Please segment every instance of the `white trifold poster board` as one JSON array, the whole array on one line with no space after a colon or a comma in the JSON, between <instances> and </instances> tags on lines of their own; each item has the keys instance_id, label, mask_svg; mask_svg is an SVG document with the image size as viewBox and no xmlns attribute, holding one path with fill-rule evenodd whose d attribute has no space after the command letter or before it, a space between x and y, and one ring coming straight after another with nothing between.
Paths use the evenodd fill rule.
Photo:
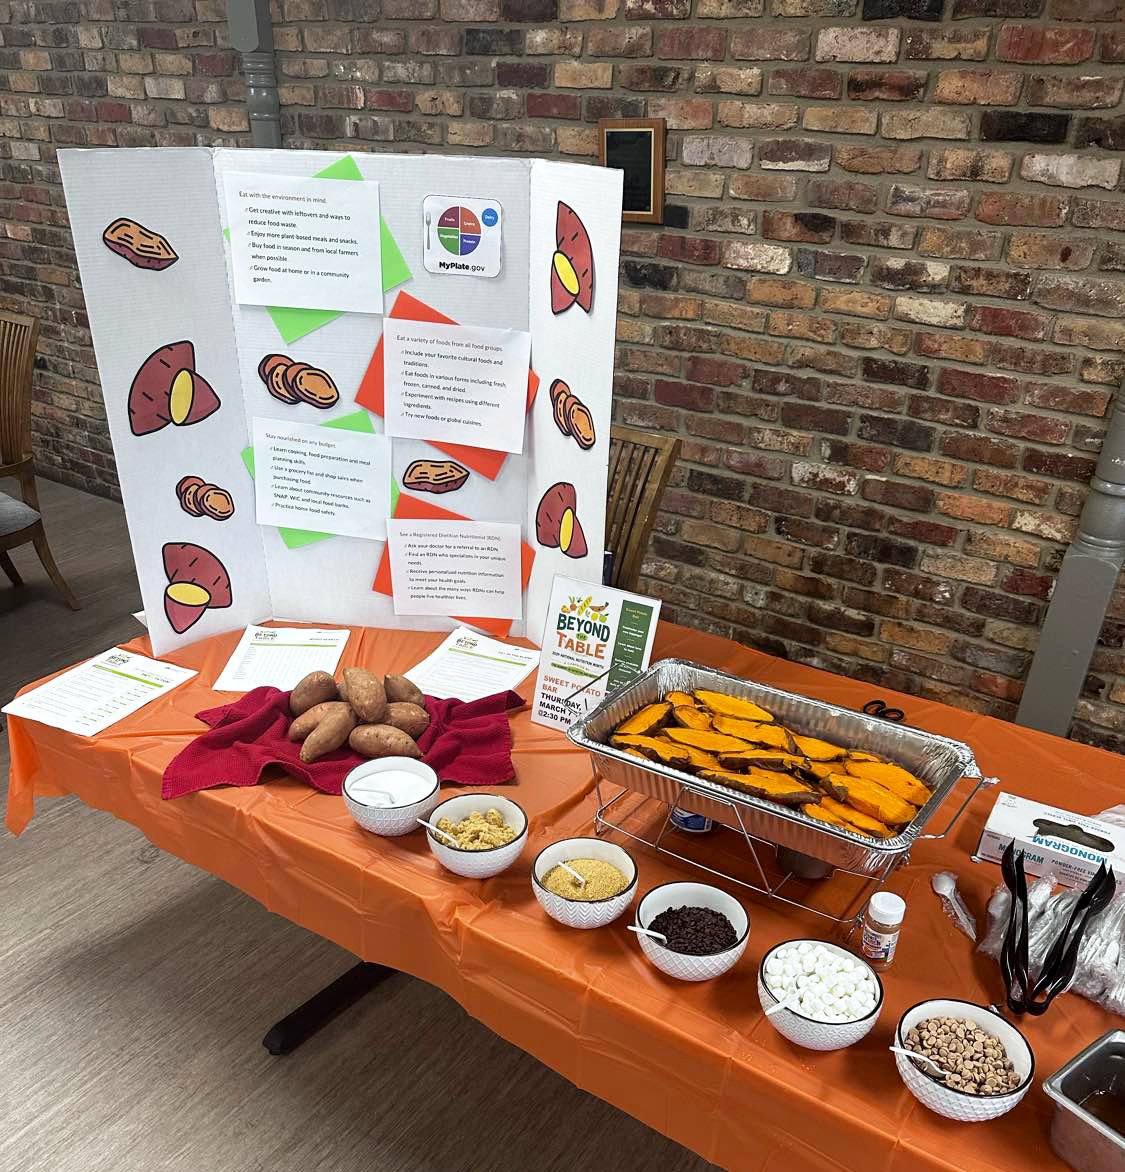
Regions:
<instances>
[{"instance_id":1,"label":"white trifold poster board","mask_svg":"<svg viewBox=\"0 0 1125 1172\"><path fill-rule=\"evenodd\" d=\"M527 635L537 643L555 574L598 583L602 573L620 234L621 172L542 160L243 149L164 148L59 151L62 175L153 653L268 618L447 631L465 623L495 636ZM449 598L494 600L478 614L426 614L447 591L432 580L419 595L395 590L386 536L454 533L448 522L466 523L461 549L487 551L486 571L475 580L471 555L448 563L464 575ZM520 546L483 539L518 525ZM384 347L384 322L404 322Z\"/></svg>"}]
</instances>

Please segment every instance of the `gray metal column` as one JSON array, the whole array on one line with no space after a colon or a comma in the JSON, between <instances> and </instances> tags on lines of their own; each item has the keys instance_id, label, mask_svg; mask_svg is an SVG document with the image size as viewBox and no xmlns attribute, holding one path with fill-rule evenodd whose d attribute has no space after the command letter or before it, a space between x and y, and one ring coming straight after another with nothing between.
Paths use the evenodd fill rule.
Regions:
<instances>
[{"instance_id":1,"label":"gray metal column","mask_svg":"<svg viewBox=\"0 0 1125 1172\"><path fill-rule=\"evenodd\" d=\"M1125 559L1125 387L1118 394L1107 433L1075 537L1064 558L1016 718L1017 723L1060 735L1067 734L1103 622Z\"/></svg>"},{"instance_id":2,"label":"gray metal column","mask_svg":"<svg viewBox=\"0 0 1125 1172\"><path fill-rule=\"evenodd\" d=\"M257 147L278 147L282 146L274 52L274 41L268 0L228 0L228 22L232 46L240 52L247 91L246 100L253 145Z\"/></svg>"}]
</instances>

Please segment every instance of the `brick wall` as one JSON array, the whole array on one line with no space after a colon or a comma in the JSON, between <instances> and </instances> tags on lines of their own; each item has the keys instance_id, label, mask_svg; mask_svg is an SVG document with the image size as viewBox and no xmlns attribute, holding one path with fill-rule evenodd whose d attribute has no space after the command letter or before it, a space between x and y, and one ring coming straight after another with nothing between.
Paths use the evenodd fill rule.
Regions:
<instances>
[{"instance_id":1,"label":"brick wall","mask_svg":"<svg viewBox=\"0 0 1125 1172\"><path fill-rule=\"evenodd\" d=\"M1081 507L1114 389L1125 374L1125 4L1120 0L280 0L275 15L285 139L288 146L593 156L598 117L660 115L670 124L666 226L625 228L616 414L624 423L681 434L685 452L659 521L643 586L665 598L671 617L846 674L1003 716L1012 715L1058 566ZM36 427L43 471L99 492L113 492L113 468L54 158L56 145L247 144L237 57L227 50L222 0L65 0L41 3L0 0L1 303L35 302L44 322ZM1125 592L1118 592L1077 717L1075 737L1125 751Z\"/></svg>"}]
</instances>

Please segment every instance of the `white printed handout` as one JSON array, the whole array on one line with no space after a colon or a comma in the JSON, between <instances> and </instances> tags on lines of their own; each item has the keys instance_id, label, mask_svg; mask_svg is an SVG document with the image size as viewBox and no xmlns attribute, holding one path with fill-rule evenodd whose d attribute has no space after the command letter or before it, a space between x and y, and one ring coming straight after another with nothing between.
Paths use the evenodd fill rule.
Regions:
<instances>
[{"instance_id":1,"label":"white printed handout","mask_svg":"<svg viewBox=\"0 0 1125 1172\"><path fill-rule=\"evenodd\" d=\"M0 710L9 715L25 718L69 732L87 736L95 735L196 675L196 671L155 660L114 647L14 699Z\"/></svg>"},{"instance_id":2,"label":"white printed handout","mask_svg":"<svg viewBox=\"0 0 1125 1172\"><path fill-rule=\"evenodd\" d=\"M648 667L661 604L658 600L559 576L554 578L544 630L532 717L532 721L565 729L591 711L608 693L632 679Z\"/></svg>"},{"instance_id":3,"label":"white printed handout","mask_svg":"<svg viewBox=\"0 0 1125 1172\"><path fill-rule=\"evenodd\" d=\"M377 540L386 538L386 520L390 510L389 449L386 436L255 417L253 421L256 517L259 525L288 527Z\"/></svg>"},{"instance_id":4,"label":"white printed handout","mask_svg":"<svg viewBox=\"0 0 1125 1172\"><path fill-rule=\"evenodd\" d=\"M289 691L306 675L313 671L323 671L333 675L350 635L349 629L263 627L251 625L246 628L241 639L214 685L216 691L249 691L262 686L270 686Z\"/></svg>"},{"instance_id":5,"label":"white printed handout","mask_svg":"<svg viewBox=\"0 0 1125 1172\"><path fill-rule=\"evenodd\" d=\"M470 521L392 520L386 522L395 614L408 615L470 615L482 618L520 619L522 612L521 569L521 526L514 524Z\"/></svg>"},{"instance_id":6,"label":"white printed handout","mask_svg":"<svg viewBox=\"0 0 1125 1172\"><path fill-rule=\"evenodd\" d=\"M466 702L516 688L528 675L539 659L539 650L502 642L465 627L458 627L425 659L404 674L427 695L437 698L455 697Z\"/></svg>"},{"instance_id":7,"label":"white printed handout","mask_svg":"<svg viewBox=\"0 0 1125 1172\"><path fill-rule=\"evenodd\" d=\"M383 313L379 187L377 181L334 182L259 172L225 172L224 181L235 293L239 303L377 314Z\"/></svg>"},{"instance_id":8,"label":"white printed handout","mask_svg":"<svg viewBox=\"0 0 1125 1172\"><path fill-rule=\"evenodd\" d=\"M388 436L461 444L515 453L523 452L530 354L530 334L524 331L462 326L389 318L384 323L385 393L385 423Z\"/></svg>"}]
</instances>

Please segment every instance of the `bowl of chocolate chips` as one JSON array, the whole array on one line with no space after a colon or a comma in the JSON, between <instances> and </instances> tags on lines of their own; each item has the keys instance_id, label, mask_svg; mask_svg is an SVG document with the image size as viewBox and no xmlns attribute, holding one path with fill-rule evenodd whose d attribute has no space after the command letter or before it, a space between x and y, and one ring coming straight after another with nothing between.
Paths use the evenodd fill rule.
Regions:
<instances>
[{"instance_id":1,"label":"bowl of chocolate chips","mask_svg":"<svg viewBox=\"0 0 1125 1172\"><path fill-rule=\"evenodd\" d=\"M717 887L690 882L672 882L652 888L637 905L636 926L659 936L637 933L640 948L648 960L663 973L684 981L701 981L714 978L729 970L739 960L746 948L750 926L749 915L738 901Z\"/></svg>"}]
</instances>

